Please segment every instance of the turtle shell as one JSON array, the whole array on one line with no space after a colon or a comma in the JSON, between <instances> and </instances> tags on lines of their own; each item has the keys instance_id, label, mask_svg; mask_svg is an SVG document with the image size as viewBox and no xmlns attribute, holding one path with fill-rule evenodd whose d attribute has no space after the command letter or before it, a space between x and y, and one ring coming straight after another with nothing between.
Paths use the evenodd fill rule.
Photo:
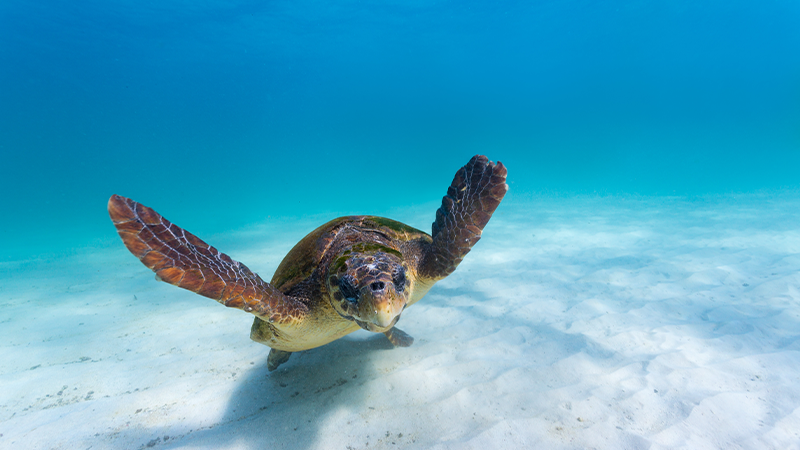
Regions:
<instances>
[{"instance_id":1,"label":"turtle shell","mask_svg":"<svg viewBox=\"0 0 800 450\"><path fill-rule=\"evenodd\" d=\"M284 258L275 272L270 284L282 292L287 293L298 284L312 277L319 268L323 276L332 258L344 247L363 242L370 243L379 240L390 245L387 251L403 255L403 243L421 239L430 243L431 237L427 233L391 219L374 216L345 216L330 221L322 225L300 240ZM384 239L376 238L381 235Z\"/></svg>"}]
</instances>

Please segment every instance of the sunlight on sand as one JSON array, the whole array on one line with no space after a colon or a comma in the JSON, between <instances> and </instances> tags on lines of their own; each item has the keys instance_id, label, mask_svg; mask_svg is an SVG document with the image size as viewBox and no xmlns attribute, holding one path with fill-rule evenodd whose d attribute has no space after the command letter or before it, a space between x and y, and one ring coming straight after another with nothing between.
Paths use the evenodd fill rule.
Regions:
<instances>
[{"instance_id":1,"label":"sunlight on sand","mask_svg":"<svg viewBox=\"0 0 800 450\"><path fill-rule=\"evenodd\" d=\"M268 348L249 341L250 316L154 280L152 274L119 246L58 261L5 264L0 319L3 334L0 403L0 445L9 448L185 448L244 449L267 448L571 448L798 448L800 420L800 195L785 193L688 199L607 197L511 199L502 205L480 242L455 273L404 314L399 326L417 339L413 347L393 349L383 336L359 332L326 346L300 353L273 374L266 370ZM265 224L264 234L246 230L226 236L227 252L267 277L294 242L283 242L306 223ZM411 225L427 228L427 218Z\"/></svg>"}]
</instances>

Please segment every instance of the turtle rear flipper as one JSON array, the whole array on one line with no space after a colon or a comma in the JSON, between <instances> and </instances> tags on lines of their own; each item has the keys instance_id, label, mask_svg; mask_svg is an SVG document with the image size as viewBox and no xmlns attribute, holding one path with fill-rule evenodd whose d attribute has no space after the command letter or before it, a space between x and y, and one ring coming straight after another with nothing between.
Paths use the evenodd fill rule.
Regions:
<instances>
[{"instance_id":1,"label":"turtle rear flipper","mask_svg":"<svg viewBox=\"0 0 800 450\"><path fill-rule=\"evenodd\" d=\"M414 338L403 331L395 327L394 327L383 333L395 347L408 347L412 345L414 341Z\"/></svg>"},{"instance_id":2,"label":"turtle rear flipper","mask_svg":"<svg viewBox=\"0 0 800 450\"><path fill-rule=\"evenodd\" d=\"M242 264L169 221L150 208L124 197L113 195L108 202L109 214L126 247L163 281L213 299L227 306L244 310L272 323L287 324L302 320L308 312L308 307L300 299L286 296L266 282Z\"/></svg>"},{"instance_id":3,"label":"turtle rear flipper","mask_svg":"<svg viewBox=\"0 0 800 450\"><path fill-rule=\"evenodd\" d=\"M279 366L288 361L292 353L291 352L279 350L272 348L268 356L268 370L271 372L277 369Z\"/></svg>"},{"instance_id":4,"label":"turtle rear flipper","mask_svg":"<svg viewBox=\"0 0 800 450\"><path fill-rule=\"evenodd\" d=\"M476 155L463 167L457 172L436 214L436 219L432 226L432 242L428 248L421 263L419 272L424 278L439 279L452 273L472 247L480 239L482 231L506 193L508 189L506 182L507 170L501 162L494 164L483 155Z\"/></svg>"}]
</instances>

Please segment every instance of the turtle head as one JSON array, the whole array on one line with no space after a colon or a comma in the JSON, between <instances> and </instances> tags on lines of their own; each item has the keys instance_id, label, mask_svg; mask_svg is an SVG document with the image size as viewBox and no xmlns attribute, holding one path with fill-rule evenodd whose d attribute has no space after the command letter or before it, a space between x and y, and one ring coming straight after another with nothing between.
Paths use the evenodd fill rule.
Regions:
<instances>
[{"instance_id":1,"label":"turtle head","mask_svg":"<svg viewBox=\"0 0 800 450\"><path fill-rule=\"evenodd\" d=\"M406 275L406 271L398 252L389 249L392 253L382 251L362 252L348 250L341 255L328 277L328 287L333 308L343 317L354 321L365 330L376 332L385 332L392 328L399 319L401 313L408 303L410 287Z\"/></svg>"}]
</instances>

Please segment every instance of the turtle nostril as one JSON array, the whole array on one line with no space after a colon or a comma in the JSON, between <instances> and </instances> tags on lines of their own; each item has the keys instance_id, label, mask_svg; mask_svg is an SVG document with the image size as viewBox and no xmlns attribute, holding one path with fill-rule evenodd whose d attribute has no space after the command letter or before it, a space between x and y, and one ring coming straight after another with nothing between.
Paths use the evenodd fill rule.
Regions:
<instances>
[{"instance_id":1,"label":"turtle nostril","mask_svg":"<svg viewBox=\"0 0 800 450\"><path fill-rule=\"evenodd\" d=\"M381 281L382 282L373 282L370 287L374 291L382 291L385 287L385 283Z\"/></svg>"}]
</instances>

